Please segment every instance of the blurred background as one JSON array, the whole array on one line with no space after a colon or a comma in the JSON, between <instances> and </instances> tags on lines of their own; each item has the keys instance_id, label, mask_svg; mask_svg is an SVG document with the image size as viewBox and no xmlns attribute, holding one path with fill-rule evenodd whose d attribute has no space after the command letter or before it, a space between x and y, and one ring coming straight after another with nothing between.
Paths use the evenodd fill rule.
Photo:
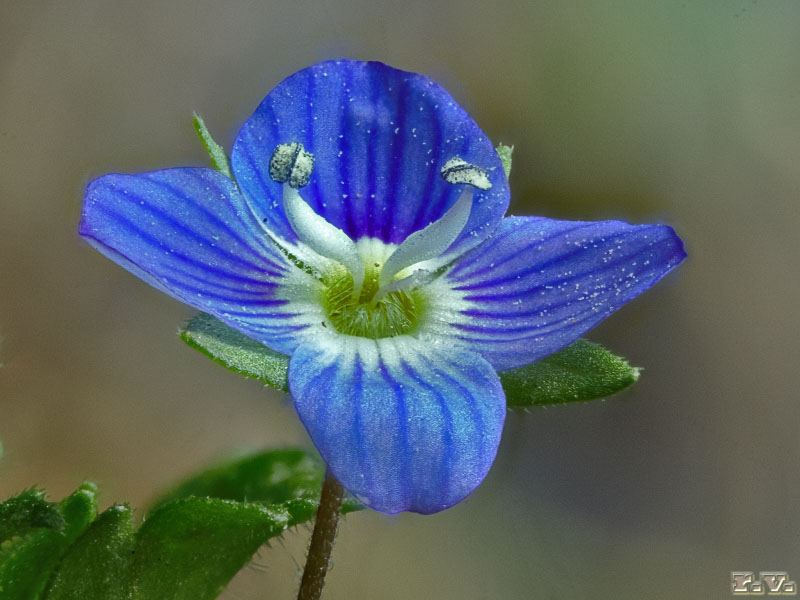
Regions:
<instances>
[{"instance_id":1,"label":"blurred background","mask_svg":"<svg viewBox=\"0 0 800 600\"><path fill-rule=\"evenodd\" d=\"M587 220L609 218L673 224L691 254L682 268L587 336L646 368L638 386L607 401L509 414L497 462L485 483L465 502L436 516L352 514L341 528L325 598L400 599L725 598L730 596L730 570L784 570L800 581L800 408L798 388L800 177L800 2L791 0L476 2L362 0L277 2L143 1L138 2L9 0L0 4L0 374L0 498L37 483L59 499L86 478L99 483L104 506L120 500L141 507L177 478L235 451L289 445L311 446L291 406L281 395L229 373L179 342L176 329L195 312L144 284L82 243L76 233L84 186L97 175L207 163L190 121L193 109L202 114L215 137L229 149L239 127L276 82L313 62L334 57L373 59L430 75L449 90L494 141L515 145L511 212ZM232 582L225 599L293 598L309 532L302 528L260 555Z\"/></svg>"}]
</instances>

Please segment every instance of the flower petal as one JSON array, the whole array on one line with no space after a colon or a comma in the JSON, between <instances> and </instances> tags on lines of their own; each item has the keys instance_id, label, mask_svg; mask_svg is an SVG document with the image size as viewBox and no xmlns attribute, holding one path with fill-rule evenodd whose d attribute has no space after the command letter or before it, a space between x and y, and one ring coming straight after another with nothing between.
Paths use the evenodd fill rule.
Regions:
<instances>
[{"instance_id":1,"label":"flower petal","mask_svg":"<svg viewBox=\"0 0 800 600\"><path fill-rule=\"evenodd\" d=\"M620 221L573 222L531 217L511 217L503 220L489 240L457 260L453 268L435 284L449 289L440 291L431 288L430 297L442 299L432 310L431 321L437 324L439 335L452 336L486 358L499 372L534 362L568 345L630 300L645 291L683 260L685 254L682 242L670 227L657 225L631 225Z\"/></svg>"},{"instance_id":2,"label":"flower petal","mask_svg":"<svg viewBox=\"0 0 800 600\"><path fill-rule=\"evenodd\" d=\"M383 512L413 511L426 514L442 510L460 501L477 487L487 473L496 455L506 411L504 394L497 375L487 362L472 352L432 346L409 336L375 340L346 336L328 336L300 346L291 358L288 377L290 390L300 417L329 467L342 484L368 506Z\"/></svg>"},{"instance_id":3,"label":"flower petal","mask_svg":"<svg viewBox=\"0 0 800 600\"><path fill-rule=\"evenodd\" d=\"M286 287L304 276L279 253L231 180L216 171L205 169L181 168L134 175L111 174L95 180L88 186L79 232L90 244L147 282L181 301L213 315L245 334L280 352L291 352L310 322L319 322L316 316L298 309L299 302L290 303ZM295 294L301 301L304 294ZM301 291L307 287L296 285Z\"/></svg>"},{"instance_id":4,"label":"flower petal","mask_svg":"<svg viewBox=\"0 0 800 600\"><path fill-rule=\"evenodd\" d=\"M300 142L316 158L310 184L300 190L301 195L317 213L355 240L369 236L397 245L412 233L437 220L458 200L464 186L447 184L439 174L444 163L455 155L487 171L493 187L488 191L475 190L475 203L467 226L451 248L451 252L473 246L488 235L503 216L509 201L508 184L499 157L485 134L445 90L423 75L401 71L377 62L335 61L317 64L288 77L269 94L240 131L232 152L232 168L240 187L260 219L265 218L274 232L292 243L296 238L286 218L281 201L281 185L270 179L269 162L275 148L282 143Z\"/></svg>"}]
</instances>

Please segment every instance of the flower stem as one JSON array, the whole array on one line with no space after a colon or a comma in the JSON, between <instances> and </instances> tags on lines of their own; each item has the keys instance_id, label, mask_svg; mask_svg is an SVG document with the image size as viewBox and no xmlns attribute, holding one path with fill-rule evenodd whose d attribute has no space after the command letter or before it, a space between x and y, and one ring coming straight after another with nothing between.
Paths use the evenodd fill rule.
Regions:
<instances>
[{"instance_id":1,"label":"flower stem","mask_svg":"<svg viewBox=\"0 0 800 600\"><path fill-rule=\"evenodd\" d=\"M333 543L337 530L344 489L330 471L326 470L325 480L322 488L320 500L304 571L298 595L298 600L316 600L320 598L329 564Z\"/></svg>"}]
</instances>

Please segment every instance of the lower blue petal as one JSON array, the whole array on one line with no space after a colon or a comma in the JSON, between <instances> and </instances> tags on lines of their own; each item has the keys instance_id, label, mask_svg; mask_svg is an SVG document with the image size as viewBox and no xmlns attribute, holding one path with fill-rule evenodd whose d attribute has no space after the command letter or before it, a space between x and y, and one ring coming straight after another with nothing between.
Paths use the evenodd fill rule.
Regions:
<instances>
[{"instance_id":1,"label":"lower blue petal","mask_svg":"<svg viewBox=\"0 0 800 600\"><path fill-rule=\"evenodd\" d=\"M448 285L461 299L451 316L441 314L439 318L450 323L452 336L485 358L499 371L515 368L543 358L570 344L626 303L648 289L685 258L683 244L670 227L659 225L632 225L619 221L573 222L531 217L510 217L503 220L491 237L478 247L461 257L445 277Z\"/></svg>"},{"instance_id":2,"label":"lower blue petal","mask_svg":"<svg viewBox=\"0 0 800 600\"><path fill-rule=\"evenodd\" d=\"M345 336L331 336L301 345L292 356L289 369L289 387L297 410L314 443L337 479L366 505L386 513L409 511L427 514L442 510L460 501L475 489L486 475L496 455L506 411L504 393L496 373L484 359L468 351L433 346L408 336L375 340Z\"/></svg>"},{"instance_id":3,"label":"lower blue petal","mask_svg":"<svg viewBox=\"0 0 800 600\"><path fill-rule=\"evenodd\" d=\"M157 288L190 305L214 315L236 329L278 351L289 353L298 345L299 332L307 328L297 322L297 311L280 291L293 267L280 255L230 179L211 169L180 168L135 175L110 174L94 180L87 189L79 233L90 243L107 256Z\"/></svg>"}]
</instances>

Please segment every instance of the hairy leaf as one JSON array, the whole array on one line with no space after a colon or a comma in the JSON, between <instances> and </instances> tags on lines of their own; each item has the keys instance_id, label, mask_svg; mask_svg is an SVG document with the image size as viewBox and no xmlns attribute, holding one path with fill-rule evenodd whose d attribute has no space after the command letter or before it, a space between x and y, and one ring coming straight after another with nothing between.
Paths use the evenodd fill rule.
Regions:
<instances>
[{"instance_id":1,"label":"hairy leaf","mask_svg":"<svg viewBox=\"0 0 800 600\"><path fill-rule=\"evenodd\" d=\"M229 178L233 179L228 157L224 150L211 136L202 118L197 113L193 113L193 125L203 145L208 153L214 168L224 174Z\"/></svg>"},{"instance_id":2,"label":"hairy leaf","mask_svg":"<svg viewBox=\"0 0 800 600\"><path fill-rule=\"evenodd\" d=\"M272 387L288 392L288 383L287 376L289 357L274 351L235 330L208 314L200 313L189 321L186 327L180 331L180 337L188 345L200 351L228 369L248 377L255 378Z\"/></svg>"},{"instance_id":3,"label":"hairy leaf","mask_svg":"<svg viewBox=\"0 0 800 600\"><path fill-rule=\"evenodd\" d=\"M67 600L79 598L111 600L130 600L133 596L133 588L130 569L134 553L134 538L132 512L128 506L113 506L102 513L75 542L64 555L46 596L46 600Z\"/></svg>"},{"instance_id":4,"label":"hairy leaf","mask_svg":"<svg viewBox=\"0 0 800 600\"><path fill-rule=\"evenodd\" d=\"M315 516L325 468L316 454L297 449L282 449L263 452L223 462L188 478L159 499L137 535L134 575L137 591L136 599L165 598L178 600L185 598L214 598L240 568L245 566L259 547L289 527L309 521ZM351 497L344 502L343 512L364 508Z\"/></svg>"},{"instance_id":5,"label":"hairy leaf","mask_svg":"<svg viewBox=\"0 0 800 600\"><path fill-rule=\"evenodd\" d=\"M59 504L47 503L43 491L29 490L0 504L0 527L4 541L0 545L0 598L7 599L33 600L40 598L53 572L67 548L84 530L96 514L96 488L91 484L84 484Z\"/></svg>"},{"instance_id":6,"label":"hairy leaf","mask_svg":"<svg viewBox=\"0 0 800 600\"><path fill-rule=\"evenodd\" d=\"M315 510L321 490L325 466L316 454L298 449L281 449L262 452L226 461L194 475L185 480L157 501L156 506L175 500L192 496L210 497L248 502L258 502L286 506L286 503L300 499L311 500ZM362 506L353 499L346 499L343 511L358 510ZM298 505L300 511L305 510Z\"/></svg>"},{"instance_id":7,"label":"hairy leaf","mask_svg":"<svg viewBox=\"0 0 800 600\"><path fill-rule=\"evenodd\" d=\"M84 482L78 489L59 503L58 508L66 523L63 533L69 542L73 540L85 530L97 515L97 486L90 482Z\"/></svg>"},{"instance_id":8,"label":"hairy leaf","mask_svg":"<svg viewBox=\"0 0 800 600\"><path fill-rule=\"evenodd\" d=\"M65 538L57 530L43 528L31 532L23 536L15 536L0 544L0 597L4 600L35 600L40 598L50 576L60 558L65 546Z\"/></svg>"},{"instance_id":9,"label":"hairy leaf","mask_svg":"<svg viewBox=\"0 0 800 600\"><path fill-rule=\"evenodd\" d=\"M149 515L137 534L133 566L133 576L135 583L134 600L209 600L215 598L230 580L251 558L261 545L271 538L283 532L290 525L290 517L286 509L254 503L244 503L214 498L196 498L192 497L168 503L159 507Z\"/></svg>"},{"instance_id":10,"label":"hairy leaf","mask_svg":"<svg viewBox=\"0 0 800 600\"><path fill-rule=\"evenodd\" d=\"M512 163L512 154L515 146L507 146L502 144L495 149L500 157L507 179L510 175Z\"/></svg>"},{"instance_id":11,"label":"hairy leaf","mask_svg":"<svg viewBox=\"0 0 800 600\"><path fill-rule=\"evenodd\" d=\"M579 340L566 348L536 363L499 373L509 406L527 406L557 404L603 398L627 388L638 380L640 370L596 344L583 340Z\"/></svg>"},{"instance_id":12,"label":"hairy leaf","mask_svg":"<svg viewBox=\"0 0 800 600\"><path fill-rule=\"evenodd\" d=\"M23 536L34 530L42 528L60 531L64 528L65 524L64 518L54 503L48 502L44 491L33 488L21 493L0 503L0 543L16 536Z\"/></svg>"},{"instance_id":13,"label":"hairy leaf","mask_svg":"<svg viewBox=\"0 0 800 600\"><path fill-rule=\"evenodd\" d=\"M289 528L311 520L315 516L325 468L316 454L299 449L280 449L229 460L189 478L161 498L136 532L129 506L114 506L97 516L95 485L87 483L59 503L48 502L43 491L31 489L0 504L0 597L4 600L63 600L77 598L119 600L199 600L216 598L233 576L250 561L260 546ZM345 501L343 512L364 508L352 498Z\"/></svg>"}]
</instances>

